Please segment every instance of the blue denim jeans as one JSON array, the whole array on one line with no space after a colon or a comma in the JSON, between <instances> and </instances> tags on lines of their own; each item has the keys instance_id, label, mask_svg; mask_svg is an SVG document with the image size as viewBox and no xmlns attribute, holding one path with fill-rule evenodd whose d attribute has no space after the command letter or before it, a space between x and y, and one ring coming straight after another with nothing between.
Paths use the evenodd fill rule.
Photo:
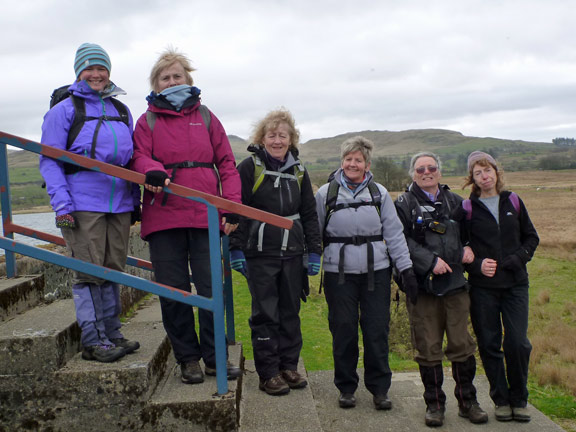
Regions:
<instances>
[{"instance_id":1,"label":"blue denim jeans","mask_svg":"<svg viewBox=\"0 0 576 432\"><path fill-rule=\"evenodd\" d=\"M527 337L529 302L529 289L528 284L523 284L504 289L490 289L473 286L470 291L471 303L471 317L473 326L477 339L479 351L490 386L490 396L496 405L509 405L513 407L526 407L528 396L527 383L529 360L532 347Z\"/></svg>"}]
</instances>

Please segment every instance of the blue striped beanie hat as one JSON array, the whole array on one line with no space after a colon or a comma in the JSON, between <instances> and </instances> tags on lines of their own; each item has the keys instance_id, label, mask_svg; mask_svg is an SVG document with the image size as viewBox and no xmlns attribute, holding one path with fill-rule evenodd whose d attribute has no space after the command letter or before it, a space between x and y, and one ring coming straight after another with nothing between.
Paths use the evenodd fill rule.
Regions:
<instances>
[{"instance_id":1,"label":"blue striped beanie hat","mask_svg":"<svg viewBox=\"0 0 576 432\"><path fill-rule=\"evenodd\" d=\"M77 49L74 66L76 77L78 77L84 69L91 66L98 65L104 66L110 73L111 69L111 64L110 59L106 51L100 45L89 43L84 43Z\"/></svg>"}]
</instances>

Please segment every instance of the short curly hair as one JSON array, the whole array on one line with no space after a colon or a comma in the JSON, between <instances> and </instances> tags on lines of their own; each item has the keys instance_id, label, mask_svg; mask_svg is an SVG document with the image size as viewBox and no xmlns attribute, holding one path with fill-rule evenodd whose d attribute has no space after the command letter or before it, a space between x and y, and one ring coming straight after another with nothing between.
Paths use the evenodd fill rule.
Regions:
<instances>
[{"instance_id":1,"label":"short curly hair","mask_svg":"<svg viewBox=\"0 0 576 432\"><path fill-rule=\"evenodd\" d=\"M343 160L348 154L360 151L362 154L367 165L371 162L371 157L374 146L374 143L370 140L362 136L355 136L344 141L341 145L341 160Z\"/></svg>"},{"instance_id":2,"label":"short curly hair","mask_svg":"<svg viewBox=\"0 0 576 432\"><path fill-rule=\"evenodd\" d=\"M285 124L288 126L290 135L290 145L289 150L297 149L299 145L300 133L296 127L294 118L290 111L284 108L270 111L263 119L256 123L251 137L250 142L261 147L264 147L263 140L266 133L277 129L281 124Z\"/></svg>"},{"instance_id":3,"label":"short curly hair","mask_svg":"<svg viewBox=\"0 0 576 432\"><path fill-rule=\"evenodd\" d=\"M149 79L151 89L158 94L158 80L162 71L177 62L181 64L186 74L186 81L188 85L193 85L193 79L190 73L196 70L196 69L192 67L191 63L187 56L173 48L169 48L162 52L152 68Z\"/></svg>"}]
</instances>

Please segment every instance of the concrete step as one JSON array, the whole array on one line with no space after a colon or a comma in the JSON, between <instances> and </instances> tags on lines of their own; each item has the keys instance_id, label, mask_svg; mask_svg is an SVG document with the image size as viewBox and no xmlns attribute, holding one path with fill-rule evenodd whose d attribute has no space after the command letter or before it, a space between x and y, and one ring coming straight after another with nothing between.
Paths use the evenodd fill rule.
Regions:
<instances>
[{"instance_id":1,"label":"concrete step","mask_svg":"<svg viewBox=\"0 0 576 432\"><path fill-rule=\"evenodd\" d=\"M159 318L159 301L152 299L142 307L144 317L135 317L124 324L122 330L126 338L139 341L141 345L139 350L113 363L102 363L83 360L78 350L59 370L42 373L0 376L0 386L3 400L0 410L0 427L5 424L16 430L22 429L63 431L76 430L81 424L83 431L122 430L136 430L141 423L139 414L160 382L166 378L168 359L171 355L171 347ZM42 363L45 357L43 353L34 353L36 362ZM52 310L51 316L56 319L65 313ZM74 318L73 303L68 304ZM62 304L68 301L60 301L53 304Z\"/></svg>"},{"instance_id":2,"label":"concrete step","mask_svg":"<svg viewBox=\"0 0 576 432\"><path fill-rule=\"evenodd\" d=\"M354 409L340 409L337 402L339 393L333 383L333 371L315 371L308 373L323 432L348 432L380 430L389 430L397 432L408 432L431 431L424 423L425 405L422 397L424 390L419 373L397 373L393 375L392 385L389 395L394 407L389 411L378 411L374 409L371 395L364 386L362 378L356 393L357 405ZM466 419L458 416L458 406L454 394L454 383L449 370L445 370L444 390L447 395L447 407L444 425L440 430L450 432L470 432L482 429L492 432L560 432L564 430L531 405L529 407L532 418L530 423L506 422L497 422L494 417L494 406L489 397L489 385L485 376L477 376L475 382L479 403L489 415L489 422L485 425L473 425ZM359 376L363 376L363 370L358 370Z\"/></svg>"},{"instance_id":3,"label":"concrete step","mask_svg":"<svg viewBox=\"0 0 576 432\"><path fill-rule=\"evenodd\" d=\"M182 383L180 369L171 355L169 370L164 381L158 388L140 414L141 423L138 428L141 432L164 431L168 432L184 430L191 432L202 431L237 431L237 408L241 391L245 376L237 380L228 380L229 392L225 395L218 395L216 377L205 376L204 383L191 385ZM229 346L229 359L233 364L243 366L244 362L241 345Z\"/></svg>"},{"instance_id":4,"label":"concrete step","mask_svg":"<svg viewBox=\"0 0 576 432\"><path fill-rule=\"evenodd\" d=\"M259 379L255 369L253 360L246 363L240 406L239 432L302 431L312 431L317 432L322 430L309 380L309 385L303 389L291 390L289 394L281 396L271 396L258 389ZM301 360L297 370L306 377L306 371Z\"/></svg>"},{"instance_id":5,"label":"concrete step","mask_svg":"<svg viewBox=\"0 0 576 432\"><path fill-rule=\"evenodd\" d=\"M20 314L7 321L0 323L0 375L41 374L52 372L60 368L79 351L80 330L76 322L73 299L56 301L50 304L42 304L30 310Z\"/></svg>"},{"instance_id":6,"label":"concrete step","mask_svg":"<svg viewBox=\"0 0 576 432\"><path fill-rule=\"evenodd\" d=\"M0 322L5 321L23 312L28 310L37 305L43 300L44 292L44 275L29 276L14 278L0 278Z\"/></svg>"}]
</instances>

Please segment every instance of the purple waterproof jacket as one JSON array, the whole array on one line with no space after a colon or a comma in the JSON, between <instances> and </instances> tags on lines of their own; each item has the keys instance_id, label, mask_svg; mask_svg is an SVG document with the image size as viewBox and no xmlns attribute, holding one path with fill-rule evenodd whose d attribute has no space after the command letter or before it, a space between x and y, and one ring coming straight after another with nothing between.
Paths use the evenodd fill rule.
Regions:
<instances>
[{"instance_id":1,"label":"purple waterproof jacket","mask_svg":"<svg viewBox=\"0 0 576 432\"><path fill-rule=\"evenodd\" d=\"M63 164L50 158L40 156L40 171L45 181L53 210L59 215L70 213L74 211L85 211L109 213L120 213L131 212L140 202L140 190L138 185L98 172L82 170L72 174L65 174ZM99 130L95 150L95 159L118 166L124 167L129 164L133 151L132 133L133 129L133 121L130 112L129 127L121 121L103 121ZM44 117L41 143L66 150L68 132L74 119L75 112L72 100L68 98L53 107ZM112 84L113 90L103 97L97 92L93 91L85 81L79 81L71 85L69 89L75 97L85 99L86 116L98 117L105 114L114 117L118 117L118 113L111 101L110 97L126 93ZM68 150L74 153L89 157L97 121L91 120L85 122L79 134Z\"/></svg>"},{"instance_id":2,"label":"purple waterproof jacket","mask_svg":"<svg viewBox=\"0 0 576 432\"><path fill-rule=\"evenodd\" d=\"M135 151L131 169L144 174L150 171L165 171L171 177L174 169L167 169L163 165L189 161L212 163L218 171L207 167L190 168L179 168L173 180L174 183L241 203L241 189L240 178L235 166L235 159L224 128L216 116L211 113L211 122L209 132L198 109L199 103L182 109L179 113L173 110L158 108L150 102L148 109L157 115L153 131L149 127L145 113L138 119L134 135ZM143 198L141 234L143 239L153 232L176 228L208 228L207 205L174 195L166 197L164 192L155 195L145 189Z\"/></svg>"}]
</instances>

